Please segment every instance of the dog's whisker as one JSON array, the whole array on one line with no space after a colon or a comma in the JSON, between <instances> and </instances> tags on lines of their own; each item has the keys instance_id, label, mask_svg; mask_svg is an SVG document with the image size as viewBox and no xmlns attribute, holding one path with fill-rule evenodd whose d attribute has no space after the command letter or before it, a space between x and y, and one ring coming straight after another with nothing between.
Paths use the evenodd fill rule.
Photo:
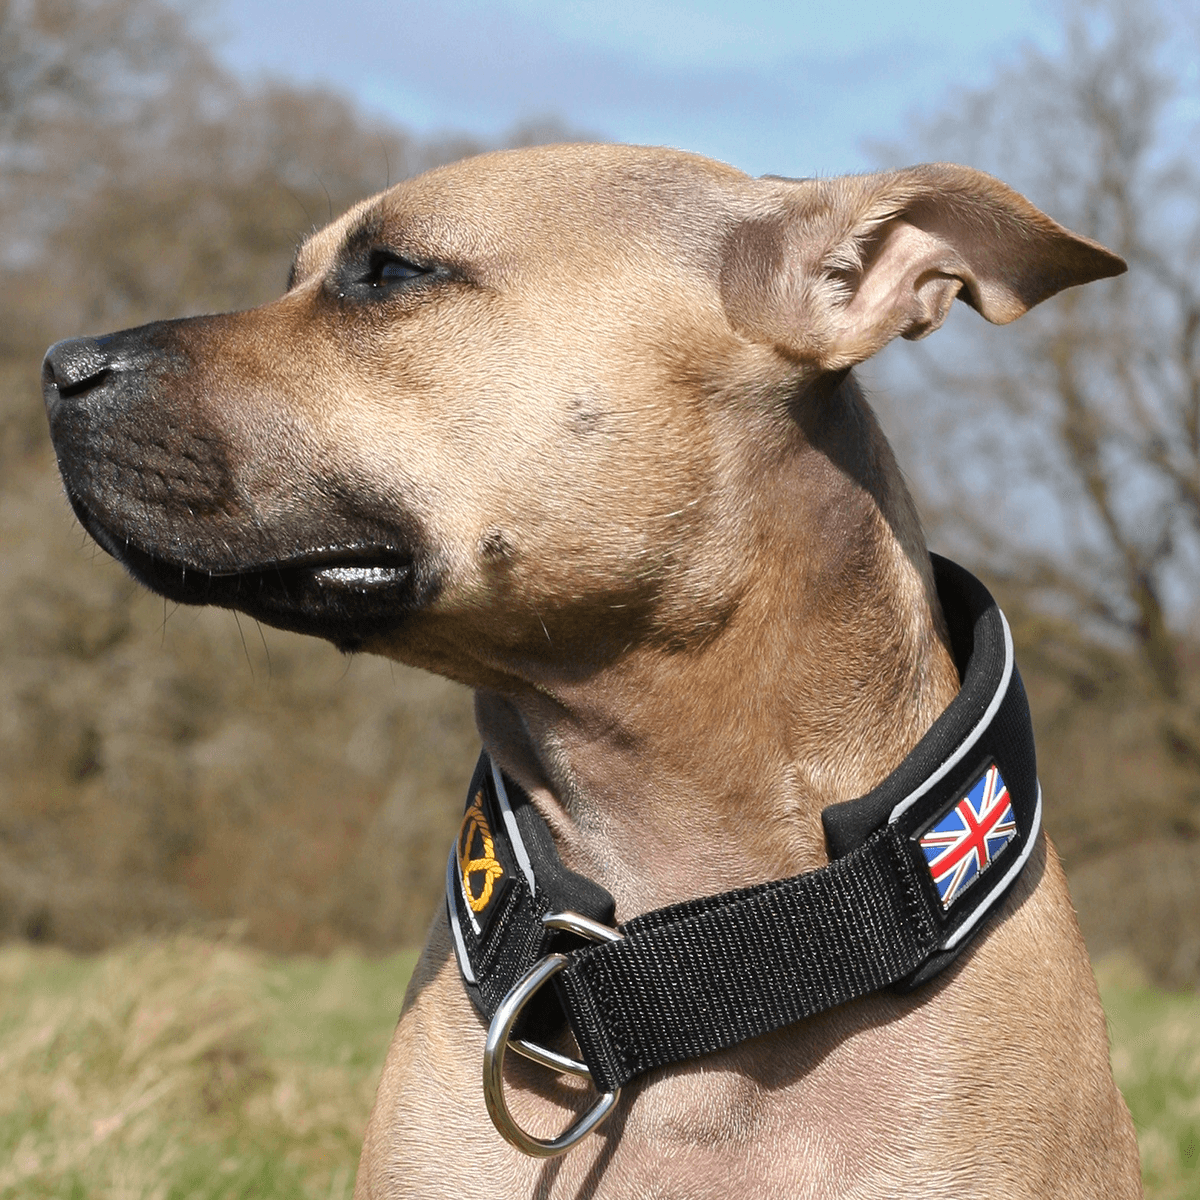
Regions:
<instances>
[{"instance_id":1,"label":"dog's whisker","mask_svg":"<svg viewBox=\"0 0 1200 1200\"><path fill-rule=\"evenodd\" d=\"M683 507L664 514L657 518L662 520L669 519L683 515L690 509L701 503L701 498L698 497L687 502Z\"/></svg>"},{"instance_id":2,"label":"dog's whisker","mask_svg":"<svg viewBox=\"0 0 1200 1200\"><path fill-rule=\"evenodd\" d=\"M243 650L244 656L251 674L251 678L255 679L254 667L248 649L243 629L240 622L240 616L236 609L230 611L232 611Z\"/></svg>"},{"instance_id":3,"label":"dog's whisker","mask_svg":"<svg viewBox=\"0 0 1200 1200\"><path fill-rule=\"evenodd\" d=\"M544 632L547 642L552 645L552 640L541 614L536 605L531 605Z\"/></svg>"},{"instance_id":4,"label":"dog's whisker","mask_svg":"<svg viewBox=\"0 0 1200 1200\"><path fill-rule=\"evenodd\" d=\"M269 646L260 621L255 620L255 625L259 635L261 643L263 647L267 665L269 679L273 677L273 666Z\"/></svg>"}]
</instances>

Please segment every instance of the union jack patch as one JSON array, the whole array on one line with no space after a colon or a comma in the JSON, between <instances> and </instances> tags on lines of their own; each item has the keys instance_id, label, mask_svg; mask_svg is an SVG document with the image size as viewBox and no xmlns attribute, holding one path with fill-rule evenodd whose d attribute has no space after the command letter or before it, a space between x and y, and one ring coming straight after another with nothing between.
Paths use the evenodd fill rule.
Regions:
<instances>
[{"instance_id":1,"label":"union jack patch","mask_svg":"<svg viewBox=\"0 0 1200 1200\"><path fill-rule=\"evenodd\" d=\"M1016 821L1007 788L997 766L992 763L983 776L957 804L934 824L919 840L929 870L945 910L980 877L1017 833Z\"/></svg>"}]
</instances>

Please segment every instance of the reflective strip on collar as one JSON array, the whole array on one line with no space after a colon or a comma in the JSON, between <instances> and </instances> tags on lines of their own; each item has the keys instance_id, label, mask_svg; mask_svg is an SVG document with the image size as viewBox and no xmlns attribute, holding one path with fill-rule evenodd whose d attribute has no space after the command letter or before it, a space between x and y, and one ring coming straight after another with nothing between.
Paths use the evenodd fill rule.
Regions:
<instances>
[{"instance_id":1,"label":"reflective strip on collar","mask_svg":"<svg viewBox=\"0 0 1200 1200\"><path fill-rule=\"evenodd\" d=\"M512 810L504 780L494 761L489 758L490 769L503 822L519 866L531 890L536 890L536 879L529 855Z\"/></svg>"},{"instance_id":2,"label":"reflective strip on collar","mask_svg":"<svg viewBox=\"0 0 1200 1200\"><path fill-rule=\"evenodd\" d=\"M1012 674L1015 658L1010 627L1002 611L996 609L1003 624L1005 660L1001 678L986 710L976 725L947 759L913 791L894 807L888 818L889 822L895 822L950 772L977 744L981 735L990 725L1005 698Z\"/></svg>"}]
</instances>

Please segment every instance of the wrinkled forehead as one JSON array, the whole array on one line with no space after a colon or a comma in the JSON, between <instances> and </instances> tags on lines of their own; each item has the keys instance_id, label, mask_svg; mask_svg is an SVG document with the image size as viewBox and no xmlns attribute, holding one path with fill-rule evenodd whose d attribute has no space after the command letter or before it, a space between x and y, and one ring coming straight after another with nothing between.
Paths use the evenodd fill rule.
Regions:
<instances>
[{"instance_id":1,"label":"wrinkled forehead","mask_svg":"<svg viewBox=\"0 0 1200 1200\"><path fill-rule=\"evenodd\" d=\"M735 169L703 158L668 149L601 145L565 145L500 152L469 159L424 174L360 203L338 220L311 236L298 251L294 273L298 279L323 270L345 253L366 243L420 259L433 257L450 265L510 269L516 257L560 264L601 255L658 255L704 262L722 231L750 201L755 182Z\"/></svg>"}]
</instances>

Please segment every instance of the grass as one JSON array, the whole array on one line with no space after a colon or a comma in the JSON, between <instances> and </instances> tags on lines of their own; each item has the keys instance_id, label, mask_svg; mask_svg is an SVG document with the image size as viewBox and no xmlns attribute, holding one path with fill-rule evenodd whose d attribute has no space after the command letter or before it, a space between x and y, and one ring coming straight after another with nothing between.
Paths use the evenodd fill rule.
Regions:
<instances>
[{"instance_id":1,"label":"grass","mask_svg":"<svg viewBox=\"0 0 1200 1200\"><path fill-rule=\"evenodd\" d=\"M1200 994L1166 992L1149 986L1137 968L1117 958L1098 964L1097 972L1109 1021L1114 1072L1132 1114L1138 1134L1146 1196L1152 1200L1200 1200Z\"/></svg>"},{"instance_id":2,"label":"grass","mask_svg":"<svg viewBox=\"0 0 1200 1200\"><path fill-rule=\"evenodd\" d=\"M268 957L232 942L179 937L138 943L89 959L24 944L0 945L0 1200L344 1200L352 1191L360 1140L413 955L376 959L345 953L325 959ZM1137 1123L1148 1197L1154 1200L1200 1199L1200 996L1151 989L1130 965L1111 959L1098 968L1112 1032L1114 1069Z\"/></svg>"},{"instance_id":3,"label":"grass","mask_svg":"<svg viewBox=\"0 0 1200 1200\"><path fill-rule=\"evenodd\" d=\"M0 948L0 1178L3 1200L251 1200L340 1200L351 1195L361 1136L413 958L412 954L374 960L342 953L323 960L270 958L235 944L182 937L136 944L86 960L21 944Z\"/></svg>"}]
</instances>

